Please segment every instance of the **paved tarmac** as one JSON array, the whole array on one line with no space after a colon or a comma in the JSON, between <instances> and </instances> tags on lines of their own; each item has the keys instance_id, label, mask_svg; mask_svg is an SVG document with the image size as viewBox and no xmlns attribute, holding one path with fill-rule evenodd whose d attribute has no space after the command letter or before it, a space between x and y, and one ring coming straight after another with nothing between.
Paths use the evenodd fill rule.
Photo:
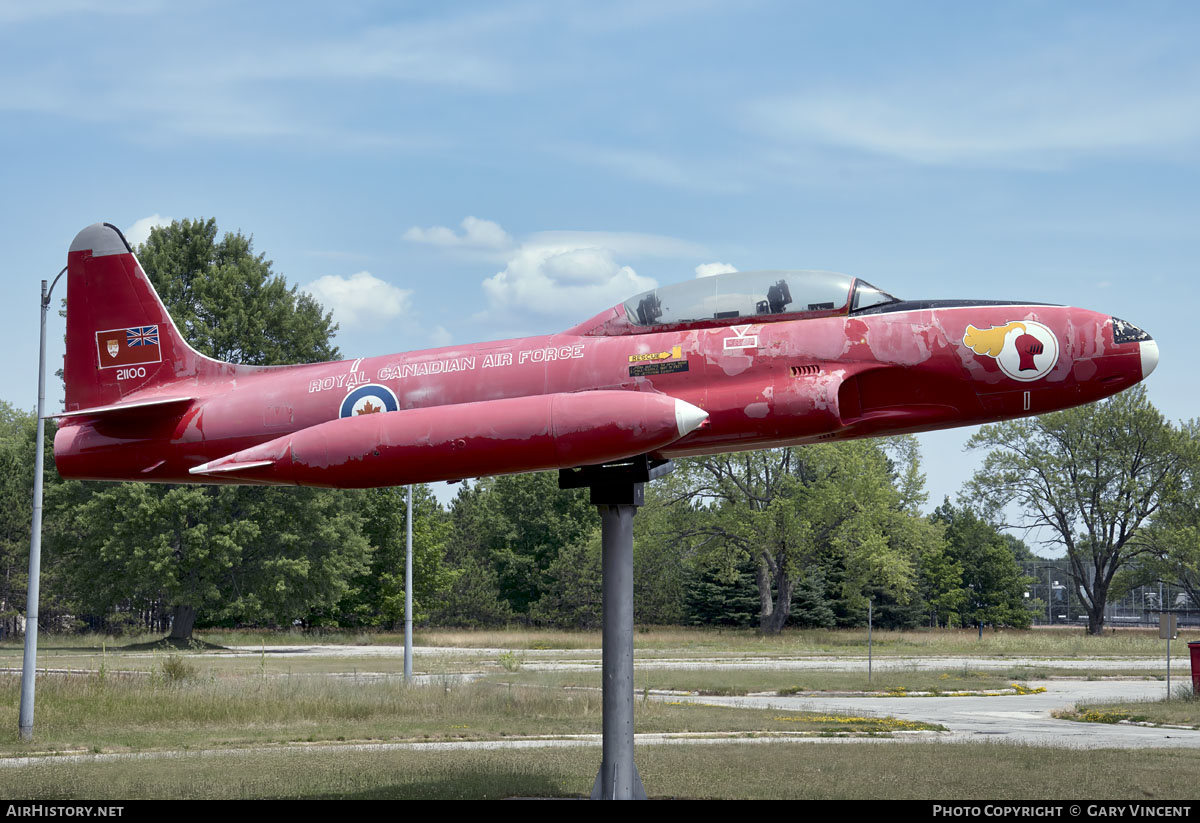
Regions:
<instances>
[{"instance_id":1,"label":"paved tarmac","mask_svg":"<svg viewBox=\"0 0 1200 823\"><path fill-rule=\"evenodd\" d=\"M1053 718L1052 711L1084 701L1158 700L1168 689L1162 680L1088 680L1083 677L1108 671L1163 671L1164 658L1084 658L890 656L874 658L873 670L1003 670L1029 667L1079 670L1080 680L1025 681L1029 686L1046 688L1042 694L960 697L774 696L714 697L662 696L666 699L795 711L824 711L883 716L941 724L950 731L935 738L949 742L996 740L1066 748L1134 748L1157 747L1200 748L1200 731L1143 727L1126 724L1083 723ZM867 671L868 659L833 656L673 656L668 651L634 659L637 669L673 668ZM523 670L576 670L600 667L600 649L532 650L517 653L523 660ZM400 646L283 646L265 648L268 655L392 656L403 653ZM417 647L414 652L418 667L422 656L497 656L510 650L487 648ZM1187 664L1175 661L1173 685L1185 684L1188 674ZM239 652L263 653L262 647L246 647Z\"/></svg>"},{"instance_id":2,"label":"paved tarmac","mask_svg":"<svg viewBox=\"0 0 1200 823\"><path fill-rule=\"evenodd\" d=\"M1128 670L1159 671L1165 669L1165 657L1142 658L1084 657L1060 659L1037 657L887 656L876 656L870 664L866 656L851 657L832 655L717 655L701 657L668 651L641 652L635 651L635 667L650 669L708 669L719 667L739 669L867 671L869 664L875 670L1000 670L1025 667L1075 669L1085 672ZM512 650L504 648L416 646L413 659L418 666L422 657L493 658L512 653L522 660L522 668L532 670L579 670L600 667L601 649ZM269 657L402 657L404 646L392 645L270 645L264 646L234 646L223 652L205 652L206 658L265 654ZM1172 662L1178 673L1186 674L1187 663L1177 658Z\"/></svg>"},{"instance_id":3,"label":"paved tarmac","mask_svg":"<svg viewBox=\"0 0 1200 823\"><path fill-rule=\"evenodd\" d=\"M1078 749L1091 748L1200 748L1200 730L1153 728L1122 724L1083 723L1051 717L1052 710L1071 707L1080 701L1160 699L1166 692L1166 682L1134 680L1095 681L1075 680L1029 681L1028 686L1047 688L1040 694L964 697L814 697L810 696L682 697L673 698L713 704L778 709L784 711L817 711L848 712L858 715L880 715L944 725L951 731L936 738L943 741L972 742L991 740Z\"/></svg>"},{"instance_id":4,"label":"paved tarmac","mask_svg":"<svg viewBox=\"0 0 1200 823\"><path fill-rule=\"evenodd\" d=\"M1004 741L1074 749L1097 748L1200 748L1200 730L1153 728L1124 724L1083 723L1053 718L1052 711L1087 701L1158 700L1167 693L1165 681L1132 679L1090 680L1085 676L1116 670L1162 671L1163 658L1034 658L886 657L873 660L874 670L998 670L1026 667L1080 670L1080 679L1027 681L1027 685L1047 689L1041 694L958 697L787 696L757 695L736 697L653 695L662 699L795 711L841 712L859 715L877 715L944 725L950 731L939 734L900 734L893 738L801 738L831 742L929 740L952 742ZM636 659L635 668L678 668L866 671L867 658L804 656L755 657L735 655L700 658L657 652L656 656ZM312 646L241 647L225 652L208 652L206 656L249 654L275 656L371 657L403 655L401 646ZM600 665L599 649L518 651L525 669L557 670L594 668ZM581 735L568 738L453 744L387 744L383 748L446 747L482 748L520 746L598 745L600 735ZM418 670L422 657L496 657L509 649L416 647L414 654ZM723 738L664 735L637 735L638 743L718 744ZM1173 685L1182 685L1188 679L1187 663L1177 664ZM24 764L24 758L3 758L0 767ZM93 760L103 756L81 755L79 761ZM358 672L355 677L365 679L369 676Z\"/></svg>"}]
</instances>

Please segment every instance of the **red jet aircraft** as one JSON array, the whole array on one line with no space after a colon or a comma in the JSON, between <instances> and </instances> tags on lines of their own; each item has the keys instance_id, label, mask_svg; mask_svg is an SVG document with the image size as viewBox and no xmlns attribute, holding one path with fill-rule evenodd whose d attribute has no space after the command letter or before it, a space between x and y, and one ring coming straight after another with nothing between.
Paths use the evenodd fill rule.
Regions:
<instances>
[{"instance_id":1,"label":"red jet aircraft","mask_svg":"<svg viewBox=\"0 0 1200 823\"><path fill-rule=\"evenodd\" d=\"M1101 399L1142 381L1158 364L1158 346L1146 332L1124 321L1084 309L1018 301L900 300L850 275L812 271L749 271L698 279L645 292L560 334L307 365L259 367L222 363L199 354L183 340L119 229L96 223L76 235L69 252L65 410L55 440L55 462L63 477L179 483L279 484L330 487L375 487L600 464L646 453L664 458L934 430L1044 413Z\"/></svg>"}]
</instances>

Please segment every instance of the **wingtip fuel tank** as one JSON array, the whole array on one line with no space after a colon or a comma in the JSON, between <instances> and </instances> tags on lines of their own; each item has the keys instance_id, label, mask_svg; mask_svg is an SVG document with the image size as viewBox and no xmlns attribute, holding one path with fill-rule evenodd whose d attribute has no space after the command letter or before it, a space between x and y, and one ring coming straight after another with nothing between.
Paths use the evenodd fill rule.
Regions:
<instances>
[{"instance_id":1,"label":"wingtip fuel tank","mask_svg":"<svg viewBox=\"0 0 1200 823\"><path fill-rule=\"evenodd\" d=\"M658 394L614 391L585 391L467 403L459 405L368 414L329 421L190 469L192 475L236 476L242 482L350 488L408 484L514 472L543 470L604 463L654 451L685 436L703 423L708 413L684 401Z\"/></svg>"}]
</instances>

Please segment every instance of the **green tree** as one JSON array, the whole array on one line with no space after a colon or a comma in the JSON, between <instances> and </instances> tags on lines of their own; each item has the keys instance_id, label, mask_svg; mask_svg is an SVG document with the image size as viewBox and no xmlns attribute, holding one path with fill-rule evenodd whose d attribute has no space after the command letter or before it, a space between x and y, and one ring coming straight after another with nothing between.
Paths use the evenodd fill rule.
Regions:
<instances>
[{"instance_id":1,"label":"green tree","mask_svg":"<svg viewBox=\"0 0 1200 823\"><path fill-rule=\"evenodd\" d=\"M1148 563L1128 582L1132 585L1143 585L1152 574L1165 582L1181 585L1196 608L1200 608L1200 421L1193 420L1182 426L1177 443L1181 459L1177 484L1154 517L1145 539L1153 551L1154 563Z\"/></svg>"},{"instance_id":2,"label":"green tree","mask_svg":"<svg viewBox=\"0 0 1200 823\"><path fill-rule=\"evenodd\" d=\"M34 512L34 463L36 455L37 415L14 408L0 400L0 638L20 630L20 615L25 614L25 598L28 594L30 529ZM47 553L43 551L40 604L42 630L54 625L53 615L67 613L72 607L64 599L60 576ZM60 478L54 469L54 434L57 429L53 420L47 420L42 446L42 483L44 491L51 495ZM53 519L43 514L43 543L54 528Z\"/></svg>"},{"instance_id":3,"label":"green tree","mask_svg":"<svg viewBox=\"0 0 1200 823\"><path fill-rule=\"evenodd\" d=\"M23 610L21 602L26 591L31 513L33 469L33 439L25 436L33 416L20 412L7 403L0 400L0 639L18 631L18 617ZM30 492L26 496L26 485Z\"/></svg>"},{"instance_id":4,"label":"green tree","mask_svg":"<svg viewBox=\"0 0 1200 823\"><path fill-rule=\"evenodd\" d=\"M686 622L691 625L702 626L750 626L756 624L759 618L759 602L755 572L756 565L748 554L737 558L736 565L731 569L724 568L720 562L703 563L695 572L685 590L685 608Z\"/></svg>"},{"instance_id":5,"label":"green tree","mask_svg":"<svg viewBox=\"0 0 1200 823\"><path fill-rule=\"evenodd\" d=\"M804 628L835 628L837 621L833 606L828 596L825 578L820 568L812 568L807 571L795 589L789 624Z\"/></svg>"},{"instance_id":6,"label":"green tree","mask_svg":"<svg viewBox=\"0 0 1200 823\"><path fill-rule=\"evenodd\" d=\"M695 458L681 462L682 502L702 501L688 534L728 557L726 567L731 569L742 555L753 559L759 598L759 627L766 633L778 633L788 620L796 587L810 565L820 567L827 583L851 610L865 610L865 591L868 585L879 587L905 602L916 592L920 554L940 550L940 533L916 512L919 468L900 479L879 443L853 442Z\"/></svg>"},{"instance_id":7,"label":"green tree","mask_svg":"<svg viewBox=\"0 0 1200 823\"><path fill-rule=\"evenodd\" d=\"M327 612L350 591L348 581L363 572L371 546L358 532L359 520L349 493L304 489L233 487L177 487L67 483L57 493L55 509L64 524L55 542L79 600L96 608L127 615L168 608L172 613L172 638L187 639L201 609L216 619L274 621L306 618L312 611ZM254 254L251 239L233 232L218 240L215 220L179 221L154 230L138 250L139 260L187 341L203 354L230 362L263 365L314 362L338 358L331 317L308 295L289 287L262 254Z\"/></svg>"},{"instance_id":8,"label":"green tree","mask_svg":"<svg viewBox=\"0 0 1200 823\"><path fill-rule=\"evenodd\" d=\"M306 620L312 611L329 611L348 591L350 580L363 573L369 545L359 532L359 519L348 496L310 489L176 486L168 489L130 482L99 487L76 483L63 485L57 539L58 553L81 606L90 613L123 615L139 626L138 615L169 607L172 612L172 638L188 639L198 614L205 611L212 620L275 624Z\"/></svg>"},{"instance_id":9,"label":"green tree","mask_svg":"<svg viewBox=\"0 0 1200 823\"><path fill-rule=\"evenodd\" d=\"M272 270L272 262L253 251L252 239L239 233L227 233L218 241L215 219L175 221L168 226L153 228L146 242L137 249L138 259L184 337L195 348L208 356L229 362L257 365L274 365L334 360L341 356L332 341L338 326L311 295L288 286L284 278Z\"/></svg>"},{"instance_id":10,"label":"green tree","mask_svg":"<svg viewBox=\"0 0 1200 823\"><path fill-rule=\"evenodd\" d=\"M362 519L362 532L373 548L368 572L356 580L353 596L341 604L339 611L358 624L402 627L404 616L405 586L404 574L407 539L407 492L406 488L392 487L366 490L358 495L357 510ZM413 486L413 619L418 622L427 620L432 611L454 583L456 573L443 561L452 526L449 517L426 484Z\"/></svg>"},{"instance_id":11,"label":"green tree","mask_svg":"<svg viewBox=\"0 0 1200 823\"><path fill-rule=\"evenodd\" d=\"M691 516L675 504L669 475L664 479L657 480L645 486L645 504L634 518L633 570L634 582L634 620L640 624L670 625L685 622L685 594L693 563L687 540L681 536L679 519Z\"/></svg>"},{"instance_id":12,"label":"green tree","mask_svg":"<svg viewBox=\"0 0 1200 823\"><path fill-rule=\"evenodd\" d=\"M598 629L602 624L601 532L599 526L579 540L563 548L551 562L546 570L541 597L531 606L530 615L536 623L567 629Z\"/></svg>"},{"instance_id":13,"label":"green tree","mask_svg":"<svg viewBox=\"0 0 1200 823\"><path fill-rule=\"evenodd\" d=\"M1094 635L1103 632L1105 607L1115 575L1129 563L1151 551L1143 532L1149 520L1178 489L1183 454L1177 433L1147 399L1144 386L1137 386L1100 403L1045 415L984 426L969 442L968 447L991 449L968 487L974 496L999 513L1012 503L1024 510L1025 525L1044 528L1066 550L1074 585L1088 613L1088 631Z\"/></svg>"},{"instance_id":14,"label":"green tree","mask_svg":"<svg viewBox=\"0 0 1200 823\"><path fill-rule=\"evenodd\" d=\"M35 453L36 413L19 411L6 402L0 400L0 638L19 630L19 616L24 613L28 573ZM53 469L52 446L55 428L52 421L46 421L46 437L43 443L44 455L44 485L51 486L58 477ZM42 615L48 615L54 608L51 598L54 586L43 586L41 607Z\"/></svg>"},{"instance_id":15,"label":"green tree","mask_svg":"<svg viewBox=\"0 0 1200 823\"><path fill-rule=\"evenodd\" d=\"M564 490L558 489L556 472L543 472L486 478L460 492L452 506L453 531L447 556L455 563L463 564L466 557L473 557L478 565L495 570L500 594L516 616L528 616L532 605L545 593L548 570L563 549L579 542L596 528L598 517L585 489Z\"/></svg>"},{"instance_id":16,"label":"green tree","mask_svg":"<svg viewBox=\"0 0 1200 823\"><path fill-rule=\"evenodd\" d=\"M432 617L432 622L439 625L481 628L507 625L514 620L515 616L507 600L501 598L498 576L493 568L472 555L467 555L454 568L455 578L448 592L440 599Z\"/></svg>"},{"instance_id":17,"label":"green tree","mask_svg":"<svg viewBox=\"0 0 1200 823\"><path fill-rule=\"evenodd\" d=\"M944 525L935 518L930 521L933 526L942 529L940 544L927 547L920 557L920 588L923 605L928 614L930 626L957 626L963 623L962 612L969 594L964 584L964 566L945 544Z\"/></svg>"},{"instance_id":18,"label":"green tree","mask_svg":"<svg viewBox=\"0 0 1200 823\"><path fill-rule=\"evenodd\" d=\"M946 501L934 511L931 520L945 524L946 555L961 568L962 587L958 590L960 594L958 612L965 625L986 624L996 627L1028 628L1032 617L1025 603L1025 591L1034 581L1024 575L1004 536L997 528L966 508L957 508Z\"/></svg>"}]
</instances>

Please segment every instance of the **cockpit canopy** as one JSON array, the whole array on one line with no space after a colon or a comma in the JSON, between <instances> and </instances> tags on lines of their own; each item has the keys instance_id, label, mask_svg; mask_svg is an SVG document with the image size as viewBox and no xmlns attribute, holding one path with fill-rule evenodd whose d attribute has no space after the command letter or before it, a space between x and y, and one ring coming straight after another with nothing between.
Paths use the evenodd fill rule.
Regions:
<instances>
[{"instance_id":1,"label":"cockpit canopy","mask_svg":"<svg viewBox=\"0 0 1200 823\"><path fill-rule=\"evenodd\" d=\"M870 311L887 304L899 304L900 300L862 280L834 272L810 270L765 270L721 274L669 285L642 293L568 330L567 334L607 336L651 333L664 330L714 327L787 320L843 316L861 311Z\"/></svg>"},{"instance_id":2,"label":"cockpit canopy","mask_svg":"<svg viewBox=\"0 0 1200 823\"><path fill-rule=\"evenodd\" d=\"M797 315L813 317L844 315L855 310L897 301L894 297L861 280L839 273L820 271L768 270L723 274L670 285L639 294L624 303L625 315L630 323L642 327L705 324L735 324L746 318L756 322L778 315Z\"/></svg>"}]
</instances>

